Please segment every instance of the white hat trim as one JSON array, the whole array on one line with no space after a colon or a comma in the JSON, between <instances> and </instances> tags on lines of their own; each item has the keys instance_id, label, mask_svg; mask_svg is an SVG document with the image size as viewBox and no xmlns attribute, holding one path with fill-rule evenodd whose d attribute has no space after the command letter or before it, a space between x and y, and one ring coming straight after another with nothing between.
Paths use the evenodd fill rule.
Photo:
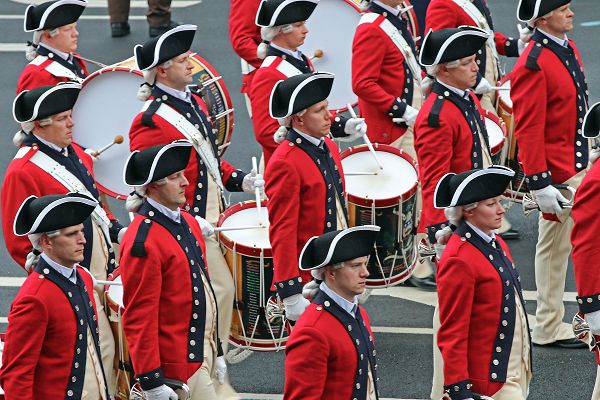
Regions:
<instances>
[{"instance_id":1,"label":"white hat trim","mask_svg":"<svg viewBox=\"0 0 600 400\"><path fill-rule=\"evenodd\" d=\"M487 32L479 28L472 26L459 26L459 28L469 28L469 30L460 31L450 36L443 44L437 54L435 59L433 63L429 64L423 64L422 59L423 51L421 50L419 57L419 63L424 66L430 66L438 64L441 57L445 52L446 49L451 45L453 41L463 36L472 35L479 36L486 39L490 36ZM431 33L432 29L430 30L425 38L422 45L422 50L425 46L425 44Z\"/></svg>"},{"instance_id":2,"label":"white hat trim","mask_svg":"<svg viewBox=\"0 0 600 400\"><path fill-rule=\"evenodd\" d=\"M498 165L494 165L484 169L480 170L470 175L464 180L460 183L452 198L451 202L448 207L454 207L458 201L460 195L465 188L470 182L476 178L486 174L491 174L491 173L504 175L512 177L515 174L514 171L509 168L502 166Z\"/></svg>"},{"instance_id":3,"label":"white hat trim","mask_svg":"<svg viewBox=\"0 0 600 400\"><path fill-rule=\"evenodd\" d=\"M140 184L136 184L135 186L142 186L146 185L150 183L158 162L163 154L168 150L175 147L191 147L192 143L187 140L178 140L166 145L158 151L156 155L153 160L150 171L146 179L146 181ZM140 151L135 149L129 156L126 161L125 166L127 166L132 156ZM125 167L123 171L123 180L126 185L131 186L127 183L126 178L126 174L127 168Z\"/></svg>"},{"instance_id":4,"label":"white hat trim","mask_svg":"<svg viewBox=\"0 0 600 400\"><path fill-rule=\"evenodd\" d=\"M301 90L307 85L312 82L318 79L326 79L324 78L335 79L335 74L323 71L319 71L314 73L314 74L303 81L295 88L291 95L290 100L288 104L288 109L286 115L278 118L284 118L292 115L293 106L296 98ZM269 105L269 111L272 118L276 118L273 115L271 105L272 107L272 103L270 100ZM278 81L272 91L271 96L272 96L277 86L282 81Z\"/></svg>"},{"instance_id":5,"label":"white hat trim","mask_svg":"<svg viewBox=\"0 0 600 400\"><path fill-rule=\"evenodd\" d=\"M271 18L267 27L273 27L276 20L280 13L290 4L301 1L307 2L311 2L315 4L318 4L319 0L286 0L280 4L276 9ZM259 13L257 12L255 20L255 24L259 26L264 26L258 24L258 15ZM267 0L262 0L261 5L260 4L259 9L261 8L263 3L267 2Z\"/></svg>"},{"instance_id":6,"label":"white hat trim","mask_svg":"<svg viewBox=\"0 0 600 400\"><path fill-rule=\"evenodd\" d=\"M438 209L442 209L446 207L437 207L435 204L435 200L437 197L438 190L440 186L440 184L447 176L452 175L457 175L454 173L446 173L438 182L438 183L436 186L434 193L434 198L433 196L434 202L434 208Z\"/></svg>"},{"instance_id":7,"label":"white hat trim","mask_svg":"<svg viewBox=\"0 0 600 400\"><path fill-rule=\"evenodd\" d=\"M47 97L51 94L58 90L69 89L81 89L81 84L75 83L63 83L53 87L42 94L38 99L35 104L32 116L26 121L18 121L15 112L16 103L19 98L30 90L24 90L17 96L13 102L13 116L14 120L20 123L35 121L39 112L39 108L45 99Z\"/></svg>"},{"instance_id":8,"label":"white hat trim","mask_svg":"<svg viewBox=\"0 0 600 400\"><path fill-rule=\"evenodd\" d=\"M600 102L598 102L589 107L588 111L585 115L583 121L582 126L585 126L588 116L593 109L597 107L600 107ZM597 138L600 134L600 132L596 132L598 133L594 136L587 136L585 135L585 131L582 131L582 136L589 139Z\"/></svg>"},{"instance_id":9,"label":"white hat trim","mask_svg":"<svg viewBox=\"0 0 600 400\"><path fill-rule=\"evenodd\" d=\"M154 57L151 65L143 70L147 70L156 67L157 65L160 54L160 50L163 42L171 35L182 31L186 31L191 30L196 31L198 26L191 24L184 24L186 25L181 25L174 28L168 31L162 35L157 42L154 51ZM143 47L144 46L139 44L134 47L134 56L135 54L135 49L139 47Z\"/></svg>"},{"instance_id":10,"label":"white hat trim","mask_svg":"<svg viewBox=\"0 0 600 400\"><path fill-rule=\"evenodd\" d=\"M87 7L88 1L86 0L60 0L47 8L44 13L37 28L28 30L26 28L27 14L30 8L35 6L30 4L25 11L24 26L24 31L29 32L41 30L45 23L49 15L52 11L58 7L63 5L70 4L79 5L83 7Z\"/></svg>"},{"instance_id":11,"label":"white hat trim","mask_svg":"<svg viewBox=\"0 0 600 400\"><path fill-rule=\"evenodd\" d=\"M528 22L537 18L538 18L539 9L541 5L541 0L536 0L536 2L534 6L534 10L532 18L528 20L523 20L519 18L519 11L521 7L523 0L519 0L519 2L517 8L517 19L522 22Z\"/></svg>"}]
</instances>

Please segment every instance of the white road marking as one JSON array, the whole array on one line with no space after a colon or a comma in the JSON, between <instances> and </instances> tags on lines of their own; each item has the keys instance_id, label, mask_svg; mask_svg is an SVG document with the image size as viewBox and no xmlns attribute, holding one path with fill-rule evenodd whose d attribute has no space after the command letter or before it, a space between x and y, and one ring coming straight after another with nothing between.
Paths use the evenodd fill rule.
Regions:
<instances>
[{"instance_id":1,"label":"white road marking","mask_svg":"<svg viewBox=\"0 0 600 400\"><path fill-rule=\"evenodd\" d=\"M21 287L26 278L24 277L0 277L0 287Z\"/></svg>"},{"instance_id":2,"label":"white road marking","mask_svg":"<svg viewBox=\"0 0 600 400\"><path fill-rule=\"evenodd\" d=\"M173 0L171 4L171 8L182 8L191 6L202 3L202 0ZM107 8L107 0L88 0L87 8ZM133 8L142 8L146 9L148 6L147 0L132 0L130 7ZM47 1L48 0L10 0L13 2L23 4L33 4L37 5Z\"/></svg>"},{"instance_id":3,"label":"white road marking","mask_svg":"<svg viewBox=\"0 0 600 400\"><path fill-rule=\"evenodd\" d=\"M0 323L8 323L8 318L6 317L0 317Z\"/></svg>"},{"instance_id":4,"label":"white road marking","mask_svg":"<svg viewBox=\"0 0 600 400\"><path fill-rule=\"evenodd\" d=\"M110 16L106 15L83 15L78 19L83 20L108 20ZM21 14L0 14L0 20L23 20L24 16ZM140 15L130 15L128 20L146 20L146 16Z\"/></svg>"},{"instance_id":5,"label":"white road marking","mask_svg":"<svg viewBox=\"0 0 600 400\"><path fill-rule=\"evenodd\" d=\"M279 394L266 394L244 393L238 393L242 400L279 400L283 399L283 395ZM425 400L423 399L412 399L390 398L379 398L382 400Z\"/></svg>"},{"instance_id":6,"label":"white road marking","mask_svg":"<svg viewBox=\"0 0 600 400\"><path fill-rule=\"evenodd\" d=\"M373 333L382 333L405 334L412 334L433 335L433 328L419 328L397 327L391 327L371 326Z\"/></svg>"}]
</instances>

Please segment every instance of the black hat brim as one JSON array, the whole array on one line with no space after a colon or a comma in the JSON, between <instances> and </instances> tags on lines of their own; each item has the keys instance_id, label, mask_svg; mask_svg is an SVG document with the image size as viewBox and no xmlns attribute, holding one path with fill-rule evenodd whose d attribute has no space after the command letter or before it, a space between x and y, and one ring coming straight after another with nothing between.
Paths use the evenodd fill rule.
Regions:
<instances>
[{"instance_id":1,"label":"black hat brim","mask_svg":"<svg viewBox=\"0 0 600 400\"><path fill-rule=\"evenodd\" d=\"M582 135L587 138L597 138L600 134L600 101L591 106L587 112L584 118L582 126Z\"/></svg>"},{"instance_id":2,"label":"black hat brim","mask_svg":"<svg viewBox=\"0 0 600 400\"><path fill-rule=\"evenodd\" d=\"M256 25L263 27L273 27L307 20L312 14L317 5L319 0L278 0L274 1L270 0L263 0L260 4L257 12L255 21Z\"/></svg>"},{"instance_id":3,"label":"black hat brim","mask_svg":"<svg viewBox=\"0 0 600 400\"><path fill-rule=\"evenodd\" d=\"M169 176L174 173L185 169L189 161L192 145L190 141L182 140L165 145L154 146L141 151L134 151L128 158L125 164L124 175L124 181L126 185L133 186L142 186Z\"/></svg>"},{"instance_id":4,"label":"black hat brim","mask_svg":"<svg viewBox=\"0 0 600 400\"><path fill-rule=\"evenodd\" d=\"M22 204L17 212L13 226L14 233L18 236L28 235L29 234L50 232L77 225L86 220L90 215L98 204L96 200L87 195L80 193L69 193L65 195L52 195L40 197L32 196L28 197Z\"/></svg>"},{"instance_id":5,"label":"black hat brim","mask_svg":"<svg viewBox=\"0 0 600 400\"><path fill-rule=\"evenodd\" d=\"M134 55L138 68L143 71L153 68L190 50L197 29L196 25L187 24L178 26L166 32L160 36L147 41L144 45L136 45L134 48Z\"/></svg>"},{"instance_id":6,"label":"black hat brim","mask_svg":"<svg viewBox=\"0 0 600 400\"><path fill-rule=\"evenodd\" d=\"M63 83L53 86L43 86L30 90L25 90L18 94L13 103L13 118L19 123L23 123L41 119L72 109L76 102L81 89L81 85L77 83Z\"/></svg>"},{"instance_id":7,"label":"black hat brim","mask_svg":"<svg viewBox=\"0 0 600 400\"><path fill-rule=\"evenodd\" d=\"M276 83L272 90L270 98L270 114L272 118L284 118L297 113L317 103L326 99L330 95L335 75L325 72L316 72L318 73L304 74L291 77Z\"/></svg>"},{"instance_id":8,"label":"black hat brim","mask_svg":"<svg viewBox=\"0 0 600 400\"><path fill-rule=\"evenodd\" d=\"M476 53L484 46L489 36L487 32L480 28L469 26L463 26L456 28L448 28L435 31L430 29L423 42L419 56L419 61L422 66L430 66L449 62L468 57Z\"/></svg>"},{"instance_id":9,"label":"black hat brim","mask_svg":"<svg viewBox=\"0 0 600 400\"><path fill-rule=\"evenodd\" d=\"M27 32L49 29L53 29L73 23L77 21L87 6L87 0L59 0L43 3L37 6L29 5L25 11L24 26L24 31Z\"/></svg>"},{"instance_id":10,"label":"black hat brim","mask_svg":"<svg viewBox=\"0 0 600 400\"><path fill-rule=\"evenodd\" d=\"M365 225L350 228L340 231L329 232L320 236L313 237L307 242L302 251L299 258L299 265L301 270L311 270L366 256L370 255L381 227L374 225Z\"/></svg>"},{"instance_id":11,"label":"black hat brim","mask_svg":"<svg viewBox=\"0 0 600 400\"><path fill-rule=\"evenodd\" d=\"M571 0L520 0L517 9L517 18L519 21L526 22L539 18L562 6L571 2Z\"/></svg>"}]
</instances>

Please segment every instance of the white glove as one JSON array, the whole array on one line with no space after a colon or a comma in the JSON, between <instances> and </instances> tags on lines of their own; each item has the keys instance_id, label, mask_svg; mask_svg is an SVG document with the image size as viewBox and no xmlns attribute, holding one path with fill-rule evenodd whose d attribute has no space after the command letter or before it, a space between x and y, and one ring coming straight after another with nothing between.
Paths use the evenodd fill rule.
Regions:
<instances>
[{"instance_id":1,"label":"white glove","mask_svg":"<svg viewBox=\"0 0 600 400\"><path fill-rule=\"evenodd\" d=\"M592 164L593 163L599 158L600 158L600 148L592 148L589 154L589 160Z\"/></svg>"},{"instance_id":2,"label":"white glove","mask_svg":"<svg viewBox=\"0 0 600 400\"><path fill-rule=\"evenodd\" d=\"M148 400L178 400L177 394L168 386L164 384L160 386L149 390L144 391L145 397Z\"/></svg>"},{"instance_id":3,"label":"white glove","mask_svg":"<svg viewBox=\"0 0 600 400\"><path fill-rule=\"evenodd\" d=\"M97 151L92 149L87 148L84 152L88 154L92 159L92 160L94 163L99 159L93 154Z\"/></svg>"},{"instance_id":4,"label":"white glove","mask_svg":"<svg viewBox=\"0 0 600 400\"><path fill-rule=\"evenodd\" d=\"M526 23L523 27L521 24L517 24L517 28L519 32L520 37L520 41L526 43L530 41L532 36L533 36L534 30L530 29Z\"/></svg>"},{"instance_id":5,"label":"white glove","mask_svg":"<svg viewBox=\"0 0 600 400\"><path fill-rule=\"evenodd\" d=\"M568 201L560 192L560 191L553 186L549 185L539 190L533 190L531 191L537 204L538 204L540 210L544 213L556 214L560 214L563 210L559 202L563 203L567 203Z\"/></svg>"},{"instance_id":6,"label":"white glove","mask_svg":"<svg viewBox=\"0 0 600 400\"><path fill-rule=\"evenodd\" d=\"M224 356L220 356L216 358L215 369L215 376L218 382L222 385L225 383L225 379L227 372L227 367L226 362Z\"/></svg>"},{"instance_id":7,"label":"white glove","mask_svg":"<svg viewBox=\"0 0 600 400\"><path fill-rule=\"evenodd\" d=\"M296 294L289 297L283 299L286 315L286 319L293 321L297 321L304 311L310 304L310 302L300 294Z\"/></svg>"},{"instance_id":8,"label":"white glove","mask_svg":"<svg viewBox=\"0 0 600 400\"><path fill-rule=\"evenodd\" d=\"M402 117L402 118L408 126L414 126L417 117L419 112L419 110L412 107L413 106L407 105L406 109Z\"/></svg>"},{"instance_id":9,"label":"white glove","mask_svg":"<svg viewBox=\"0 0 600 400\"><path fill-rule=\"evenodd\" d=\"M528 45L530 43L524 41L520 39L517 41L518 49L518 54L521 55Z\"/></svg>"},{"instance_id":10,"label":"white glove","mask_svg":"<svg viewBox=\"0 0 600 400\"><path fill-rule=\"evenodd\" d=\"M421 88L424 93L428 93L430 90L434 82L435 81L428 76L424 76L426 77L422 79L421 84Z\"/></svg>"},{"instance_id":11,"label":"white glove","mask_svg":"<svg viewBox=\"0 0 600 400\"><path fill-rule=\"evenodd\" d=\"M199 216L196 216L195 218L201 228L203 237L208 237L214 234L215 233L214 228L211 223L210 223L205 219Z\"/></svg>"},{"instance_id":12,"label":"white glove","mask_svg":"<svg viewBox=\"0 0 600 400\"><path fill-rule=\"evenodd\" d=\"M479 83L475 88L474 91L475 94L482 95L487 93L493 90L491 85L487 79L483 77L482 77Z\"/></svg>"},{"instance_id":13,"label":"white glove","mask_svg":"<svg viewBox=\"0 0 600 400\"><path fill-rule=\"evenodd\" d=\"M242 190L246 193L250 194L254 194L256 188L258 188L261 196L263 195L265 182L263 178L262 174L257 173L257 171L253 170L248 174L244 178L242 184Z\"/></svg>"},{"instance_id":14,"label":"white glove","mask_svg":"<svg viewBox=\"0 0 600 400\"><path fill-rule=\"evenodd\" d=\"M443 252L446 247L446 245L436 243L433 245L436 255L436 257L438 261L441 259Z\"/></svg>"},{"instance_id":15,"label":"white glove","mask_svg":"<svg viewBox=\"0 0 600 400\"><path fill-rule=\"evenodd\" d=\"M117 236L117 243L121 244L123 237L127 230L127 227L123 227L119 232Z\"/></svg>"},{"instance_id":16,"label":"white glove","mask_svg":"<svg viewBox=\"0 0 600 400\"><path fill-rule=\"evenodd\" d=\"M280 126L273 136L273 140L278 144L282 143L284 141L286 137L288 132L288 128L284 126Z\"/></svg>"},{"instance_id":17,"label":"white glove","mask_svg":"<svg viewBox=\"0 0 600 400\"><path fill-rule=\"evenodd\" d=\"M366 134L367 130L367 124L364 122L364 118L351 118L346 121L344 128L344 132L350 136L342 137L337 137L336 139L342 142L351 142L362 137Z\"/></svg>"}]
</instances>

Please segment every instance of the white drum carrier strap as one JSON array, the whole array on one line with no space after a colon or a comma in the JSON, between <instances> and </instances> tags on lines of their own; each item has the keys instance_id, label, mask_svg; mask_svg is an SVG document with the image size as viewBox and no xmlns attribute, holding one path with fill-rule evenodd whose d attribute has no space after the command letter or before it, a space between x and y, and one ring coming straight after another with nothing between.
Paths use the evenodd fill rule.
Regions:
<instances>
[{"instance_id":1,"label":"white drum carrier strap","mask_svg":"<svg viewBox=\"0 0 600 400\"><path fill-rule=\"evenodd\" d=\"M207 167L208 171L222 192L224 189L220 173L220 166L214 154L211 146L197 128L182 115L164 103L160 105L155 114L166 120L170 124L174 127L187 139L192 142L193 146ZM154 100L148 100L144 105L142 111L143 113Z\"/></svg>"},{"instance_id":2,"label":"white drum carrier strap","mask_svg":"<svg viewBox=\"0 0 600 400\"><path fill-rule=\"evenodd\" d=\"M65 187L68 191L85 194L93 198L93 196L87 189L83 183L63 166L41 151L36 151L34 155L30 159L30 161L44 171L48 173L57 181ZM109 228L110 221L103 208L99 205L95 207L91 216L96 223L101 229L108 243L111 243ZM29 151L30 147L22 147L15 158L21 157Z\"/></svg>"},{"instance_id":3,"label":"white drum carrier strap","mask_svg":"<svg viewBox=\"0 0 600 400\"><path fill-rule=\"evenodd\" d=\"M456 4L462 8L477 25L480 28L485 30L489 35L486 45L489 51L491 51L494 58L498 63L499 58L496 47L494 33L491 29L488 23L487 19L475 5L472 1L466 0L453 0Z\"/></svg>"},{"instance_id":4,"label":"white drum carrier strap","mask_svg":"<svg viewBox=\"0 0 600 400\"><path fill-rule=\"evenodd\" d=\"M422 79L421 74L421 69L409 44L395 26L390 21L383 17L383 21L379 25L380 29L388 36L401 52L416 82L420 85ZM370 12L363 14L359 22L359 25L365 23L374 23L376 19L380 17L380 14Z\"/></svg>"},{"instance_id":5,"label":"white drum carrier strap","mask_svg":"<svg viewBox=\"0 0 600 400\"><path fill-rule=\"evenodd\" d=\"M250 73L256 69L256 68L249 64L246 60L240 58L241 64L242 75L246 75Z\"/></svg>"},{"instance_id":6,"label":"white drum carrier strap","mask_svg":"<svg viewBox=\"0 0 600 400\"><path fill-rule=\"evenodd\" d=\"M64 77L74 81L82 82L83 80L70 70L57 62L53 61L47 65L44 69L54 76L59 77ZM36 65L40 65L49 58L45 56L38 55L35 59L31 61L31 64Z\"/></svg>"},{"instance_id":7,"label":"white drum carrier strap","mask_svg":"<svg viewBox=\"0 0 600 400\"><path fill-rule=\"evenodd\" d=\"M287 77L290 77L302 74L302 72L295 67L290 63L285 60L282 60L276 69ZM261 65L261 68L270 66L273 62L280 58L279 57L273 56L267 56Z\"/></svg>"}]
</instances>

